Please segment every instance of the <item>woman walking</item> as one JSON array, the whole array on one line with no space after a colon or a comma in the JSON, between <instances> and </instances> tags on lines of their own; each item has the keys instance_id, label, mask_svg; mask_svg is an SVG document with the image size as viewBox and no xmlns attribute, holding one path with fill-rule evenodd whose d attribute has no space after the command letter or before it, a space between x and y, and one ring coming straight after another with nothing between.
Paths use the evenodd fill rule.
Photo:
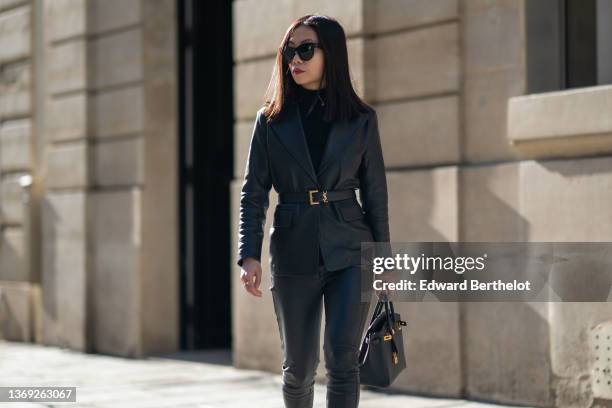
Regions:
<instances>
[{"instance_id":1,"label":"woman walking","mask_svg":"<svg viewBox=\"0 0 612 408\"><path fill-rule=\"evenodd\" d=\"M340 24L330 16L306 15L293 22L285 33L278 50L272 82L272 98L257 112L241 192L240 206L238 262L241 267L241 279L247 293L261 297L261 249L271 186L278 192L278 203L274 210L270 239L271 291L283 349L282 388L285 408L312 407L314 378L319 361L319 336L323 306L325 310L324 354L327 377L327 406L335 408L357 407L360 395L358 357L360 341L370 303L361 299L362 292L369 294L373 287L362 282L361 263L361 242L389 242L387 182L375 110L359 98L351 84L345 34ZM360 191L361 206L356 196L355 189Z\"/></svg>"}]
</instances>

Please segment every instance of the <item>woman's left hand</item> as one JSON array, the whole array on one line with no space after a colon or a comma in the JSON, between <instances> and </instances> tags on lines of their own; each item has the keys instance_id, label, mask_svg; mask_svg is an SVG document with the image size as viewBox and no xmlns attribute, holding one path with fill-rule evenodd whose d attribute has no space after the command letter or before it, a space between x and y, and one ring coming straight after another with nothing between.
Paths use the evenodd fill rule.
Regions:
<instances>
[{"instance_id":1,"label":"woman's left hand","mask_svg":"<svg viewBox=\"0 0 612 408\"><path fill-rule=\"evenodd\" d=\"M375 289L375 292L378 299L381 299L381 296L387 296L385 297L389 300L392 300L394 296L392 293L393 292L392 290L381 288L383 289ZM380 279L384 282L386 281L384 279Z\"/></svg>"}]
</instances>

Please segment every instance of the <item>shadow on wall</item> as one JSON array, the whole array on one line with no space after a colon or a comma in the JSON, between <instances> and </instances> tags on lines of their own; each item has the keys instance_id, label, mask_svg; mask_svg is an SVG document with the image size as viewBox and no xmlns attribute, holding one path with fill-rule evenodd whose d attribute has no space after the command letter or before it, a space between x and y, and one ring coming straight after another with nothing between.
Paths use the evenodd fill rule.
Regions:
<instances>
[{"instance_id":1,"label":"shadow on wall","mask_svg":"<svg viewBox=\"0 0 612 408\"><path fill-rule=\"evenodd\" d=\"M13 309L9 300L9 294L7 290L0 286L0 339L18 341L24 340L27 336L27 329L18 323L21 322L27 323L27 320L23 320L14 309Z\"/></svg>"},{"instance_id":2,"label":"shadow on wall","mask_svg":"<svg viewBox=\"0 0 612 408\"><path fill-rule=\"evenodd\" d=\"M551 386L552 377L548 304L535 305L505 302L428 302L424 303L404 302L396 306L409 323L408 334L404 339L407 359L411 363L394 384L394 390L429 395L491 399L507 403L548 404L552 401ZM422 170L389 172L389 197L391 237L393 242L454 242L525 242L529 234L529 222L520 214L519 183L519 162L500 166L494 173L487 167L474 166L464 169L453 166Z\"/></svg>"}]
</instances>

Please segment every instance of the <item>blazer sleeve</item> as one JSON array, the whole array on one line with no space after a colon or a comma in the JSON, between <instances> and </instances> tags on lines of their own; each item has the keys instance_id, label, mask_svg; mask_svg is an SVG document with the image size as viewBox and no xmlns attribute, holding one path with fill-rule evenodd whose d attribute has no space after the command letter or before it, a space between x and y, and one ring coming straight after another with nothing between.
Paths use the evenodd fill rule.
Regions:
<instances>
[{"instance_id":1,"label":"blazer sleeve","mask_svg":"<svg viewBox=\"0 0 612 408\"><path fill-rule=\"evenodd\" d=\"M390 242L388 208L388 199L387 184L384 161L379 132L377 115L376 111L372 111L368 120L366 135L366 147L362 159L360 167L360 196L366 219L371 228L373 234L374 242Z\"/></svg>"},{"instance_id":2,"label":"blazer sleeve","mask_svg":"<svg viewBox=\"0 0 612 408\"><path fill-rule=\"evenodd\" d=\"M267 146L267 129L263 108L258 111L252 133L248 155L244 173L244 179L241 187L238 244L238 257L237 264L241 267L245 258L252 257L260 261L266 216L269 203L269 193L272 184L271 179Z\"/></svg>"}]
</instances>

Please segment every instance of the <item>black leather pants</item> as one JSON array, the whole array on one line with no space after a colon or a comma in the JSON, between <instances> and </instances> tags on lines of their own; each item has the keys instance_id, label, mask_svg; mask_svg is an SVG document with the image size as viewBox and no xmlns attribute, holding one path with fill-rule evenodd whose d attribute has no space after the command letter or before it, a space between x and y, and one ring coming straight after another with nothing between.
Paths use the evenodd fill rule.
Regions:
<instances>
[{"instance_id":1,"label":"black leather pants","mask_svg":"<svg viewBox=\"0 0 612 408\"><path fill-rule=\"evenodd\" d=\"M320 266L309 276L273 276L271 289L283 350L282 379L283 384L282 389L285 408L311 408L313 404L313 393L314 379L319 361L320 338L319 337L323 302L325 309L325 318L324 353L327 376L327 407L340 408L358 407L360 393L358 361L359 347L370 303L361 301L361 273L358 265L335 271L327 271L320 258Z\"/></svg>"}]
</instances>

